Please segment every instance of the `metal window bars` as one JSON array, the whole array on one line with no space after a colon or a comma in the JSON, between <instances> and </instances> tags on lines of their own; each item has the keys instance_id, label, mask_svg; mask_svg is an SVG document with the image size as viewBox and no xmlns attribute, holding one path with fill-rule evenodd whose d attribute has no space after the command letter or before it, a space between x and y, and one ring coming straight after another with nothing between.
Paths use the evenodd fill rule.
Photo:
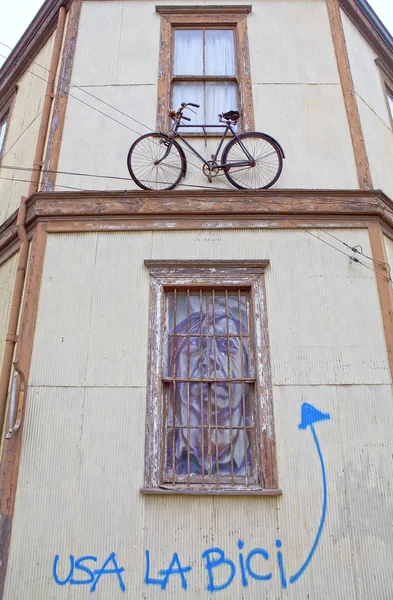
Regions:
<instances>
[{"instance_id":1,"label":"metal window bars","mask_svg":"<svg viewBox=\"0 0 393 600\"><path fill-rule=\"evenodd\" d=\"M164 406L164 455L163 484L175 486L230 487L244 486L253 487L258 484L255 431L255 376L252 327L251 327L249 290L241 288L190 288L178 287L167 291L166 355L163 362Z\"/></svg>"}]
</instances>

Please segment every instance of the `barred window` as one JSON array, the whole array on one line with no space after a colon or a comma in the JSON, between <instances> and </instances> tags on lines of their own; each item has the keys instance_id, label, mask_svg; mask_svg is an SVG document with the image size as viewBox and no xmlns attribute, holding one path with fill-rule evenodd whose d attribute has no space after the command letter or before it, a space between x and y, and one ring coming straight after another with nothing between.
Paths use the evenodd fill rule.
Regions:
<instances>
[{"instance_id":1,"label":"barred window","mask_svg":"<svg viewBox=\"0 0 393 600\"><path fill-rule=\"evenodd\" d=\"M164 360L164 375L166 462L165 481L174 483L229 484L255 482L255 440L253 408L253 396L255 387L254 360L249 348L254 346L250 331L250 315L249 294L248 290L214 288L210 290L190 288L176 288L167 292L167 356Z\"/></svg>"},{"instance_id":2,"label":"barred window","mask_svg":"<svg viewBox=\"0 0 393 600\"><path fill-rule=\"evenodd\" d=\"M208 261L191 263L187 262L146 261L151 277L150 317L149 384L147 403L147 426L144 493L278 493L274 447L274 434L263 274L268 261L222 261L212 264Z\"/></svg>"}]
</instances>

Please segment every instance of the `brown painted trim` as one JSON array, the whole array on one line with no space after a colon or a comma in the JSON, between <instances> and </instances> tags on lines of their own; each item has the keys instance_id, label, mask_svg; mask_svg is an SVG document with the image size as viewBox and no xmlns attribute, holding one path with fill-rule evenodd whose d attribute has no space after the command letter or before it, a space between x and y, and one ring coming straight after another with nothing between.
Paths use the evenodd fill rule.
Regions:
<instances>
[{"instance_id":1,"label":"brown painted trim","mask_svg":"<svg viewBox=\"0 0 393 600\"><path fill-rule=\"evenodd\" d=\"M375 27L366 16L354 0L339 0L340 6L374 49L376 52L385 62L393 67L393 54L390 47L384 40L383 36Z\"/></svg>"},{"instance_id":2,"label":"brown painted trim","mask_svg":"<svg viewBox=\"0 0 393 600\"><path fill-rule=\"evenodd\" d=\"M1 501L0 508L1 512L0 527L0 600L3 598L7 568L17 484L22 444L23 416L22 423L19 431L10 440L4 440L0 465L0 485ZM38 302L47 235L45 224L38 224L32 243L29 260L29 268L26 283L25 293L17 354L16 359L27 380L29 375Z\"/></svg>"},{"instance_id":3,"label":"brown painted trim","mask_svg":"<svg viewBox=\"0 0 393 600\"><path fill-rule=\"evenodd\" d=\"M370 168L359 113L350 67L345 38L341 17L339 0L326 0L338 68L347 115L351 136L360 189L372 189L373 187Z\"/></svg>"},{"instance_id":4,"label":"brown painted trim","mask_svg":"<svg viewBox=\"0 0 393 600\"><path fill-rule=\"evenodd\" d=\"M214 231L220 229L288 229L301 228L305 229L322 228L326 229L341 228L367 228L370 221L368 217L353 219L338 216L334 217L318 218L312 217L311 224L301 217L294 217L288 221L283 215L276 217L266 217L262 219L258 216L223 216L219 218L195 218L195 216L170 218L170 230L190 230L205 229L207 242L210 236L214 236ZM168 216L159 216L152 218L136 218L125 217L121 219L106 219L94 221L88 217L77 221L71 219L57 220L48 220L48 233L118 231L137 231L168 230ZM2 256L0 252L0 265L2 261Z\"/></svg>"},{"instance_id":5,"label":"brown painted trim","mask_svg":"<svg viewBox=\"0 0 393 600\"><path fill-rule=\"evenodd\" d=\"M66 33L63 50L59 77L59 81L62 82L57 88L51 123L49 131L47 145L44 170L56 171L58 166L62 138L63 132L72 70L74 58L82 4L82 0L74 0L69 13ZM56 180L56 173L44 173L42 178L41 189L48 191L52 191Z\"/></svg>"},{"instance_id":6,"label":"brown painted trim","mask_svg":"<svg viewBox=\"0 0 393 600\"><path fill-rule=\"evenodd\" d=\"M299 226L306 228L319 227L367 227L370 219L380 217L387 227L393 230L393 202L379 190L272 190L256 192L229 191L201 192L176 190L164 192L114 191L78 192L40 192L32 196L27 202L26 229L29 236L38 221L47 221L50 232L83 231L121 231L137 229L167 229L168 225L180 229L191 229L280 227L293 228ZM0 228L0 262L4 255L10 255L18 245L16 225L16 212Z\"/></svg>"},{"instance_id":7,"label":"brown painted trim","mask_svg":"<svg viewBox=\"0 0 393 600\"><path fill-rule=\"evenodd\" d=\"M385 336L389 365L392 379L393 381L393 300L392 281L389 281L389 269L385 268L377 263L373 264L376 274L376 281L381 308L383 325ZM370 244L374 261L380 261L384 263L388 262L384 239L384 233L380 223L375 222L370 224L369 231Z\"/></svg>"},{"instance_id":8,"label":"brown painted trim","mask_svg":"<svg viewBox=\"0 0 393 600\"><path fill-rule=\"evenodd\" d=\"M204 15L209 14L224 14L228 15L233 14L249 14L252 10L252 5L246 5L241 6L237 5L189 5L185 6L173 5L157 5L155 8L156 12L164 15L175 14L184 14L191 15L200 14Z\"/></svg>"},{"instance_id":9,"label":"brown painted trim","mask_svg":"<svg viewBox=\"0 0 393 600\"><path fill-rule=\"evenodd\" d=\"M171 88L173 79L172 74L173 48L173 37L172 33L175 26L187 26L198 25L202 27L214 26L219 27L225 26L234 28L234 35L236 59L236 79L238 87L241 118L239 122L239 128L243 131L251 131L255 130L252 94L251 72L247 28L247 16L251 7L247 6L241 7L233 5L230 11L226 11L226 7L199 5L196 10L190 10L196 7L189 6L177 7L173 6L165 7L156 7L156 10L161 16L157 100L157 123L156 127L158 131L171 131L171 121L168 113L172 109L171 102L172 95Z\"/></svg>"},{"instance_id":10,"label":"brown painted trim","mask_svg":"<svg viewBox=\"0 0 393 600\"><path fill-rule=\"evenodd\" d=\"M0 106L2 106L3 100L9 94L10 94L26 70L30 67L31 63L55 30L60 7L63 6L68 10L73 0L47 0L45 2L5 62L0 70Z\"/></svg>"},{"instance_id":11,"label":"brown painted trim","mask_svg":"<svg viewBox=\"0 0 393 600\"><path fill-rule=\"evenodd\" d=\"M150 366L148 378L146 406L145 468L144 487L156 490L169 489L170 485L165 485L164 469L165 393L162 369L163 359L166 353L165 329L167 289L173 287L186 289L191 286L220 288L231 286L248 290L250 295L250 340L250 353L255 361L261 364L261 368L256 368L253 377L254 391L252 404L254 445L258 449L252 462L252 482L231 488L246 495L258 489L258 491L278 489L278 477L275 444L273 399L270 363L270 354L264 274L270 260L155 260L149 259L144 261L150 276L149 329L149 339L148 362ZM191 485L189 479L187 486L174 484L171 490L179 490L181 494L194 493L198 489L200 493L211 493L210 487L205 485L203 480L196 486ZM220 484L217 477L216 487L223 494L228 493L228 487L225 483Z\"/></svg>"},{"instance_id":12,"label":"brown painted trim","mask_svg":"<svg viewBox=\"0 0 393 600\"><path fill-rule=\"evenodd\" d=\"M278 488L272 489L262 489L256 490L252 489L248 490L224 489L219 489L209 490L208 488L202 489L175 489L153 488L141 488L139 493L146 495L170 495L193 496L277 496L282 495L282 490Z\"/></svg>"}]
</instances>

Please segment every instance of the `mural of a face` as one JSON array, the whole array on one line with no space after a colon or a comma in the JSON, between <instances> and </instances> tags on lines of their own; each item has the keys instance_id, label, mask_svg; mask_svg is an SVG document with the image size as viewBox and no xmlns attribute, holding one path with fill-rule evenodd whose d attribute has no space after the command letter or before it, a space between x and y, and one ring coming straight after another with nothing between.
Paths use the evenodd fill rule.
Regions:
<instances>
[{"instance_id":1,"label":"mural of a face","mask_svg":"<svg viewBox=\"0 0 393 600\"><path fill-rule=\"evenodd\" d=\"M211 295L201 303L200 296L190 296L188 301L184 296L177 303L176 325L170 318L167 375L183 381L170 384L168 398L167 440L167 471L169 476L173 476L173 465L177 476L185 475L189 472L195 476L205 475L242 476L251 474L251 433L244 428L252 425L250 402L250 385L239 381L250 377L249 342L245 297L231 296L215 296L214 307ZM173 431L173 419L176 423Z\"/></svg>"}]
</instances>

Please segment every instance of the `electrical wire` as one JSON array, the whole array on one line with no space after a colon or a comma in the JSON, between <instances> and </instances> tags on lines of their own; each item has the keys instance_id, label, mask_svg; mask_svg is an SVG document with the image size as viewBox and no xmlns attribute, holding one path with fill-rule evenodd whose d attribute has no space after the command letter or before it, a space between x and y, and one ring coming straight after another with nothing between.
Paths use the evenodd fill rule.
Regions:
<instances>
[{"instance_id":1,"label":"electrical wire","mask_svg":"<svg viewBox=\"0 0 393 600\"><path fill-rule=\"evenodd\" d=\"M310 224L314 230L317 229L342 244L348 249L370 260L374 263L383 268L389 267L388 281L390 281L390 268L388 264L381 261L375 260L363 253L363 248L359 245L355 246L351 246L342 240L311 221L299 213L289 209L281 203L277 202L275 203L282 208L290 215L299 217L306 223ZM105 175L97 175L86 173L43 169L42 172L53 173L71 176L89 177L93 178L125 181L130 182L129 178L125 177ZM358 263L378 274L375 270L369 267L356 258L351 256L313 234L312 235L348 257L354 262ZM1 165L1 168L18 171L31 172L40 170L36 168L21 167L10 165ZM209 186L197 186L189 184L180 184L188 188L207 189L213 191L222 191L222 189ZM66 189L71 189L83 191L90 191L92 190L68 186L63 186L58 183L57 187L63 187ZM258 202L268 208L271 213L279 215L278 211L271 211L270 207L258 197ZM298 225L295 221L289 221L298 228L310 233L309 229ZM19 179L3 178L7 180L24 181ZM167 183L157 181L156 183Z\"/></svg>"},{"instance_id":2,"label":"electrical wire","mask_svg":"<svg viewBox=\"0 0 393 600\"><path fill-rule=\"evenodd\" d=\"M357 250L358 246L351 246L330 232L316 225L301 215L288 209L283 204L276 203L290 214L297 216L313 227L313 229L318 229L324 233L337 241L353 252L358 253L363 257L371 261L375 264L383 268L390 268L388 264L365 255L362 251ZM58 79L81 91L110 108L140 125L149 131L155 133L151 128L140 121L103 100L67 79L58 75ZM141 133L133 129L122 122L82 100L68 91L67 94L88 107L140 136ZM110 176L103 176L87 174L47 170L44 169L40 172L54 173L111 179L124 180L129 180L125 178ZM377 275L379 275L375 270L369 267L356 258L351 256L313 234L311 235L347 256L352 260L371 270ZM185 187L214 190L220 190L223 188L213 188L209 186L204 186L181 184ZM54 74L49 69L33 60L31 62L35 64L49 73ZM70 186L58 185L55 187L61 187L67 189L73 189L83 191L88 191L81 188L74 188ZM14 167L2 165L2 168L14 168L14 170L28 170L30 169L19 167ZM27 69L27 72L46 82L46 79ZM3 157L9 152L24 132L18 138L14 143L13 146L7 150ZM0 41L1 45L12 50L12 48ZM196 165L190 161L188 162L199 170L199 165ZM186 147L183 148L191 155L191 151ZM56 88L64 91L60 86L55 84ZM308 229L301 227L299 228L311 233ZM225 183L230 187L228 181L220 180ZM296 226L299 227L294 221L289 221ZM24 181L22 180L12 179L15 181ZM258 199L261 203L266 206L259 198ZM0 54L1 57L8 58L1 54ZM391 280L389 271L389 281ZM276 211L268 211L273 213ZM8 178L1 178L6 179L11 180Z\"/></svg>"},{"instance_id":3,"label":"electrical wire","mask_svg":"<svg viewBox=\"0 0 393 600\"><path fill-rule=\"evenodd\" d=\"M79 90L124 116L137 123L152 133L156 133L153 129L122 111L79 86L75 84L70 80L59 75L57 75L58 79ZM82 103L86 106L107 117L141 137L141 133L123 123L84 101L67 91L67 95ZM48 80L26 68L26 72L48 83ZM31 62L51 74L57 74L33 60ZM185 146L181 146L189 155L194 156L191 150ZM54 87L62 91L66 91L59 85L54 82ZM189 160L189 164L190 164L199 170L200 166ZM224 180L220 180L230 188L230 184L223 179ZM11 49L9 46L0 41L0 45L4 46ZM7 59L7 57L0 53L0 57Z\"/></svg>"}]
</instances>

